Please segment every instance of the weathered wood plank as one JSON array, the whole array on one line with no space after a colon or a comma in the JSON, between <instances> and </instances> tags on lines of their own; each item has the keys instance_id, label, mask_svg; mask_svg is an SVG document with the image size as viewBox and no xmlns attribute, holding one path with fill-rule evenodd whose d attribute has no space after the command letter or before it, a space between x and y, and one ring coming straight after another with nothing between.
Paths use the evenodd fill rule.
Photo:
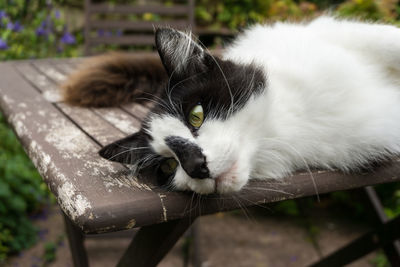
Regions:
<instances>
[{"instance_id":1,"label":"weathered wood plank","mask_svg":"<svg viewBox=\"0 0 400 267\"><path fill-rule=\"evenodd\" d=\"M136 118L132 117L130 113L124 111L116 107L117 108L94 108L90 109L94 113L101 117L107 122L126 134L131 134L139 130L141 122ZM90 129L89 134L93 136L102 143L103 140L114 140L118 138L111 138L113 133L116 131L110 131L109 134L105 134L105 138L102 138L99 134L98 130L101 126L101 122L94 116L90 113L89 109L78 109L75 110L67 107L67 105L61 105L60 107L70 116L76 121L79 121L81 126L86 126L87 124ZM53 66L46 61L35 63L35 66L42 71L56 82L57 81L62 82L68 76L58 70ZM84 118L79 118L79 114L77 114L77 110L81 112L85 112L87 116L83 119ZM89 120L91 116L95 121ZM137 110L143 111L143 109L137 108ZM100 133L105 133L105 131L100 131ZM115 135L119 137L120 133ZM30 78L34 77L34 75L31 75ZM93 124L97 125L95 128ZM143 113L137 113L140 115Z\"/></svg>"},{"instance_id":2,"label":"weathered wood plank","mask_svg":"<svg viewBox=\"0 0 400 267\"><path fill-rule=\"evenodd\" d=\"M87 133L103 146L122 138L127 135L118 130L104 120L94 112L89 109L77 107L71 107L64 103L59 103L56 105L76 123Z\"/></svg>"},{"instance_id":3,"label":"weathered wood plank","mask_svg":"<svg viewBox=\"0 0 400 267\"><path fill-rule=\"evenodd\" d=\"M163 211L159 196L150 190L148 185L141 183L120 165L105 160L97 155L99 147L50 103L42 97L40 93L24 80L16 70L9 64L0 64L0 71L3 75L0 84L0 106L36 167L56 196L63 211L78 225L86 231L107 231L115 229L131 228L135 225L150 224L161 221ZM143 215L136 216L137 211Z\"/></svg>"},{"instance_id":4,"label":"weathered wood plank","mask_svg":"<svg viewBox=\"0 0 400 267\"><path fill-rule=\"evenodd\" d=\"M73 58L69 59L63 59L51 60L51 62L55 67L58 70L62 73L67 76L78 69L79 65L84 61L84 58Z\"/></svg>"},{"instance_id":5,"label":"weathered wood plank","mask_svg":"<svg viewBox=\"0 0 400 267\"><path fill-rule=\"evenodd\" d=\"M50 61L40 60L42 61L32 61L32 64L44 74L50 78L57 84L62 82L66 79L66 75L65 75L56 69L55 68L51 63Z\"/></svg>"},{"instance_id":6,"label":"weathered wood plank","mask_svg":"<svg viewBox=\"0 0 400 267\"><path fill-rule=\"evenodd\" d=\"M72 66L71 64L63 63L65 64L59 63L53 63L56 69L58 69L58 70L66 75L68 75L75 71L76 71L76 66Z\"/></svg>"},{"instance_id":7,"label":"weathered wood plank","mask_svg":"<svg viewBox=\"0 0 400 267\"><path fill-rule=\"evenodd\" d=\"M125 136L121 131L116 129L113 124L106 120L103 120L101 116L89 109L75 107L73 108L63 103L57 103L57 106L72 120L76 123L90 136L96 140L99 144L104 145L121 138ZM22 75L26 77L38 90L43 90L42 86L50 87L54 90L59 90L55 80L61 81L67 77L46 61L38 61L33 64L37 69L35 69L30 63L16 65L18 69L23 69ZM43 70L44 74L39 72L38 70ZM117 114L123 111L116 111ZM49 79L49 77L55 79L53 80Z\"/></svg>"},{"instance_id":8,"label":"weathered wood plank","mask_svg":"<svg viewBox=\"0 0 400 267\"><path fill-rule=\"evenodd\" d=\"M128 103L130 104L123 105L121 108L132 115L139 119L141 121L146 117L150 109L150 108L141 104L135 103Z\"/></svg>"},{"instance_id":9,"label":"weathered wood plank","mask_svg":"<svg viewBox=\"0 0 400 267\"><path fill-rule=\"evenodd\" d=\"M132 134L138 131L139 131L141 122L137 119L132 116L128 113L120 109L114 108L92 108L93 111L121 131L126 134Z\"/></svg>"},{"instance_id":10,"label":"weathered wood plank","mask_svg":"<svg viewBox=\"0 0 400 267\"><path fill-rule=\"evenodd\" d=\"M59 91L57 85L53 83L43 74L39 72L28 62L16 64L16 69L31 83L42 92L43 97L48 101L52 103L56 103L61 101L61 96Z\"/></svg>"}]
</instances>

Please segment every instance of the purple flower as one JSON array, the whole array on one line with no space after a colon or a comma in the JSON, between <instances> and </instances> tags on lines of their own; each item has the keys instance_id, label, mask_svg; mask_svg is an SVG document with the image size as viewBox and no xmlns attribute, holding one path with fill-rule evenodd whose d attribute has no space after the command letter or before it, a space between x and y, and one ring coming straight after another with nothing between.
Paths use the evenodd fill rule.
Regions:
<instances>
[{"instance_id":1,"label":"purple flower","mask_svg":"<svg viewBox=\"0 0 400 267\"><path fill-rule=\"evenodd\" d=\"M3 18L6 18L7 16L6 12L4 10L0 10L0 27L2 27L4 25L3 20Z\"/></svg>"},{"instance_id":2,"label":"purple flower","mask_svg":"<svg viewBox=\"0 0 400 267\"><path fill-rule=\"evenodd\" d=\"M0 19L7 17L7 15L5 11L4 10L0 10Z\"/></svg>"},{"instance_id":3,"label":"purple flower","mask_svg":"<svg viewBox=\"0 0 400 267\"><path fill-rule=\"evenodd\" d=\"M44 240L47 235L49 231L48 229L42 229L38 231L38 235L40 240Z\"/></svg>"},{"instance_id":4,"label":"purple flower","mask_svg":"<svg viewBox=\"0 0 400 267\"><path fill-rule=\"evenodd\" d=\"M60 19L60 11L59 10L55 10L55 17L56 19Z\"/></svg>"},{"instance_id":5,"label":"purple flower","mask_svg":"<svg viewBox=\"0 0 400 267\"><path fill-rule=\"evenodd\" d=\"M8 49L8 45L7 45L6 41L1 38L0 39L0 50L7 50Z\"/></svg>"},{"instance_id":6,"label":"purple flower","mask_svg":"<svg viewBox=\"0 0 400 267\"><path fill-rule=\"evenodd\" d=\"M49 34L50 30L46 21L42 21L42 23L40 25L36 30L36 35L39 36L47 36Z\"/></svg>"},{"instance_id":7,"label":"purple flower","mask_svg":"<svg viewBox=\"0 0 400 267\"><path fill-rule=\"evenodd\" d=\"M8 29L14 31L14 32L18 32L22 30L23 28L23 26L19 23L21 22L16 21L18 22L13 23L10 21L9 23L8 21L7 28Z\"/></svg>"},{"instance_id":8,"label":"purple flower","mask_svg":"<svg viewBox=\"0 0 400 267\"><path fill-rule=\"evenodd\" d=\"M101 37L109 37L113 34L109 31L104 31L103 29L99 29L98 32L98 36Z\"/></svg>"},{"instance_id":9,"label":"purple flower","mask_svg":"<svg viewBox=\"0 0 400 267\"><path fill-rule=\"evenodd\" d=\"M76 40L74 36L70 33L67 31L65 31L63 36L61 38L61 42L65 44L75 44Z\"/></svg>"},{"instance_id":10,"label":"purple flower","mask_svg":"<svg viewBox=\"0 0 400 267\"><path fill-rule=\"evenodd\" d=\"M118 36L119 37L123 35L123 31L119 29L118 31L117 29L116 36Z\"/></svg>"}]
</instances>

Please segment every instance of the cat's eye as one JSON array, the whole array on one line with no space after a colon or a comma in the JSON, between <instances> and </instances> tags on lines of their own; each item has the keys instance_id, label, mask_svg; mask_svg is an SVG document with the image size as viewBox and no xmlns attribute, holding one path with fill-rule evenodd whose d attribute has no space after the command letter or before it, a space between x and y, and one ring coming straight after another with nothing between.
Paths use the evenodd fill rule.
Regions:
<instances>
[{"instance_id":1,"label":"cat's eye","mask_svg":"<svg viewBox=\"0 0 400 267\"><path fill-rule=\"evenodd\" d=\"M201 104L197 104L197 105L193 107L189 114L188 121L193 127L198 128L202 125L204 118L204 113L203 108Z\"/></svg>"},{"instance_id":2,"label":"cat's eye","mask_svg":"<svg viewBox=\"0 0 400 267\"><path fill-rule=\"evenodd\" d=\"M170 176L171 175L175 172L178 165L178 162L173 158L168 158L161 163L160 168L162 172L166 175Z\"/></svg>"}]
</instances>

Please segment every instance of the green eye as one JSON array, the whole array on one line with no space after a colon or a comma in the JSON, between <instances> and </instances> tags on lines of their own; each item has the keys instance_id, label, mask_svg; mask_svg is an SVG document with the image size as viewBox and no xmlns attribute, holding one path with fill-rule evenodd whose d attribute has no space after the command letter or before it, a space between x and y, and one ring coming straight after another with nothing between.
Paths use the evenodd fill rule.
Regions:
<instances>
[{"instance_id":1,"label":"green eye","mask_svg":"<svg viewBox=\"0 0 400 267\"><path fill-rule=\"evenodd\" d=\"M167 175L170 175L174 173L178 165L178 163L174 158L170 158L165 160L161 163L160 168L163 173Z\"/></svg>"},{"instance_id":2,"label":"green eye","mask_svg":"<svg viewBox=\"0 0 400 267\"><path fill-rule=\"evenodd\" d=\"M189 122L193 127L198 128L202 125L204 119L204 115L203 108L201 104L198 104L190 111L188 119Z\"/></svg>"}]
</instances>

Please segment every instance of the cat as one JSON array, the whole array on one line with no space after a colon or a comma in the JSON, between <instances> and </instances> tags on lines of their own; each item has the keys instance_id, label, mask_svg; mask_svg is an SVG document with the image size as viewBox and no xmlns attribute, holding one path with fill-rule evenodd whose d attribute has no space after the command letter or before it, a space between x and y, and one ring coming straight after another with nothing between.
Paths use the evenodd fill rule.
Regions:
<instances>
[{"instance_id":1,"label":"cat","mask_svg":"<svg viewBox=\"0 0 400 267\"><path fill-rule=\"evenodd\" d=\"M221 58L214 56L188 33L168 28L158 28L155 33L155 44L161 60L135 59L123 54L110 54L94 59L86 70L74 74L64 86L64 98L70 105L101 106L116 105L153 96L152 101L157 102L143 122L140 131L102 148L98 154L107 159L133 165L138 172L148 167L156 172L160 183L168 184L173 190L188 190L201 194L238 192L252 179L280 179L298 170L313 168L338 169L345 172L359 170L370 163L396 156L400 151L400 30L394 26L341 19L329 16L323 16L308 22L296 23L279 22L271 25L254 25L240 34L224 51Z\"/></svg>"}]
</instances>

